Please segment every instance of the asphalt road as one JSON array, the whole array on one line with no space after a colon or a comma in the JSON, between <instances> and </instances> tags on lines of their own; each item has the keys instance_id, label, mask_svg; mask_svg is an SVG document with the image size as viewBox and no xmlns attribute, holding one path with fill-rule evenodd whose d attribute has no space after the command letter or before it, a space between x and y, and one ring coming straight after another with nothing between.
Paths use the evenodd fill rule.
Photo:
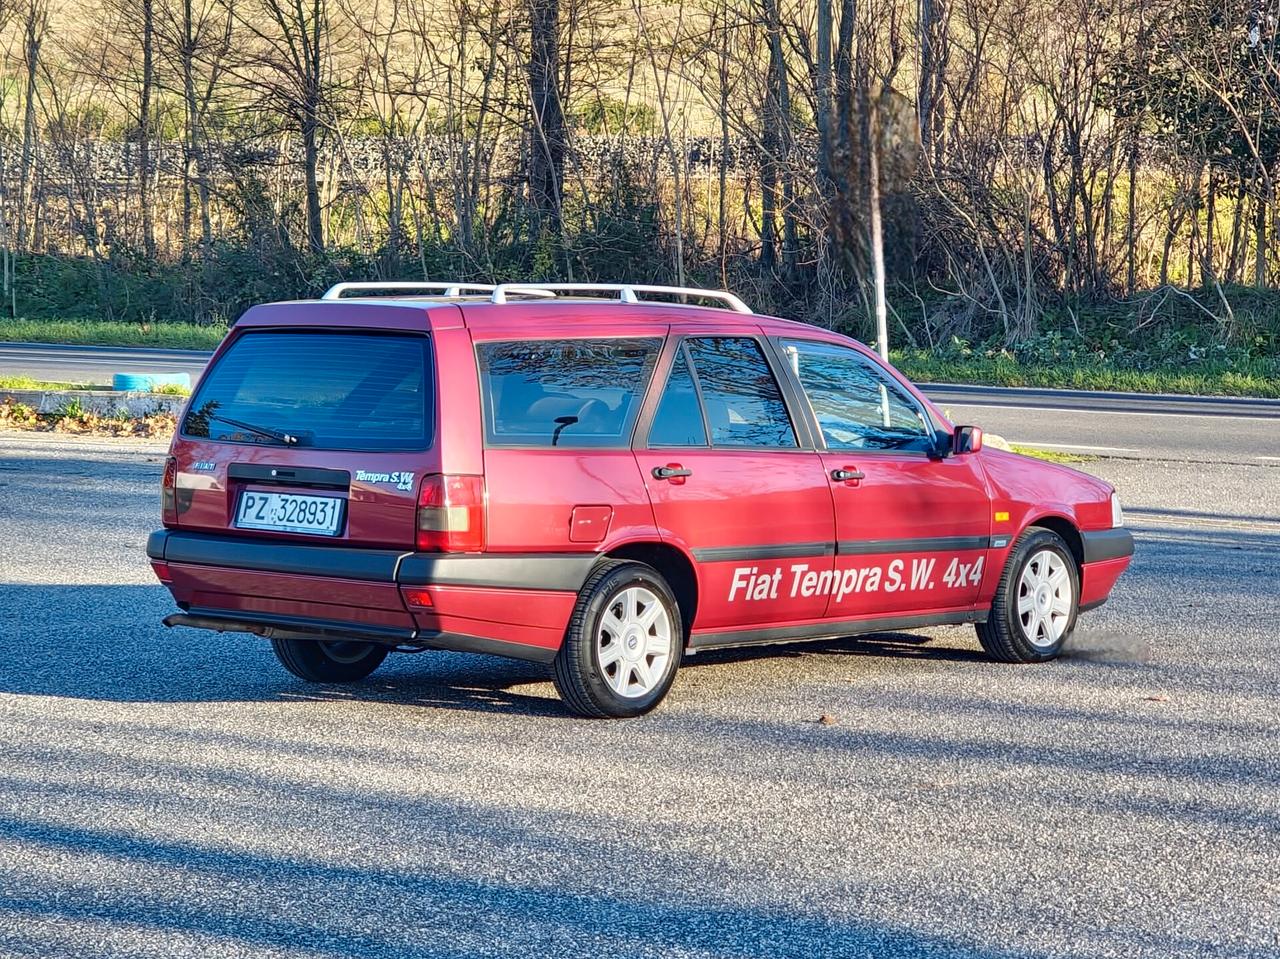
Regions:
<instances>
[{"instance_id":1,"label":"asphalt road","mask_svg":"<svg viewBox=\"0 0 1280 959\"><path fill-rule=\"evenodd\" d=\"M99 384L110 384L114 373L189 373L193 381L202 373L210 353L197 351L123 347L107 347L20 343L0 343L0 373L29 377L45 381Z\"/></svg>"},{"instance_id":2,"label":"asphalt road","mask_svg":"<svg viewBox=\"0 0 1280 959\"><path fill-rule=\"evenodd\" d=\"M1191 462L1280 463L1280 400L1172 396L948 385L928 385L925 390L957 420L982 426L1012 442L1068 452L1139 458L1153 457ZM114 372L189 373L194 381L202 371L209 354L195 351L0 343L0 372L52 381L109 383Z\"/></svg>"},{"instance_id":3,"label":"asphalt road","mask_svg":"<svg viewBox=\"0 0 1280 959\"><path fill-rule=\"evenodd\" d=\"M1039 667L998 666L983 659L970 630L955 628L782 649L703 655L683 670L666 705L642 720L611 723L568 718L538 667L443 652L394 657L366 684L311 688L285 674L259 639L159 627L171 605L142 554L155 520L161 447L0 433L0 900L0 956L274 956L361 959L408 956L705 957L1270 957L1280 954L1280 572L1280 473L1262 464L1204 463L1191 481L1176 465L1106 458L1087 467L1121 486L1138 540L1137 560L1110 604L1087 616L1067 658Z\"/></svg>"}]
</instances>

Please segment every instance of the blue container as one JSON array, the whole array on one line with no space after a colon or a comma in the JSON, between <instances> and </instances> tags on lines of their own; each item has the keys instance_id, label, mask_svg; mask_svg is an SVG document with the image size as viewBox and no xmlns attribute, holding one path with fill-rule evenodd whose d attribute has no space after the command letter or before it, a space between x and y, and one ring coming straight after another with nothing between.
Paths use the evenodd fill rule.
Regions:
<instances>
[{"instance_id":1,"label":"blue container","mask_svg":"<svg viewBox=\"0 0 1280 959\"><path fill-rule=\"evenodd\" d=\"M141 374L127 373L117 373L113 375L112 386L115 391L151 392L158 387L167 386L176 386L190 390L190 376L186 373L145 373Z\"/></svg>"}]
</instances>

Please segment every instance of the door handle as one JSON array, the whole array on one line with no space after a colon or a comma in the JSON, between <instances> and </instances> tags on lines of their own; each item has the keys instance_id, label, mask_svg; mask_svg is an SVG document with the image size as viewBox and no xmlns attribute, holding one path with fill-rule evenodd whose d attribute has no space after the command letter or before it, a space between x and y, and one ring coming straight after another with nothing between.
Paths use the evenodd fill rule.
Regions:
<instances>
[{"instance_id":1,"label":"door handle","mask_svg":"<svg viewBox=\"0 0 1280 959\"><path fill-rule=\"evenodd\" d=\"M865 478L865 474L858 470L853 470L842 468L838 468L831 471L831 478L837 482L842 482L859 481Z\"/></svg>"},{"instance_id":2,"label":"door handle","mask_svg":"<svg viewBox=\"0 0 1280 959\"><path fill-rule=\"evenodd\" d=\"M672 465L654 467L652 471L653 477L658 480L681 479L692 475L692 470L681 467L679 464L670 464Z\"/></svg>"}]
</instances>

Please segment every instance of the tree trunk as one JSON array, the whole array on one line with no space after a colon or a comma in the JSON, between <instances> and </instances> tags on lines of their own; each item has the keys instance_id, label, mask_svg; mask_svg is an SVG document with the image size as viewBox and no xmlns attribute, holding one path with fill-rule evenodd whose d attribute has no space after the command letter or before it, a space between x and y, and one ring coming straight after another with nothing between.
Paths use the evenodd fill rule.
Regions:
<instances>
[{"instance_id":1,"label":"tree trunk","mask_svg":"<svg viewBox=\"0 0 1280 959\"><path fill-rule=\"evenodd\" d=\"M32 174L37 143L36 114L36 84L40 61L40 50L48 24L48 14L43 0L31 0L26 9L24 28L24 49L26 72L26 95L21 153L18 207L17 216L17 251L25 251L28 239L28 216L31 199Z\"/></svg>"},{"instance_id":2,"label":"tree trunk","mask_svg":"<svg viewBox=\"0 0 1280 959\"><path fill-rule=\"evenodd\" d=\"M558 236L562 225L561 203L566 145L565 126L559 86L559 0L530 0L530 25L531 53L528 67L532 108L532 123L529 159L529 196L539 232L548 229Z\"/></svg>"},{"instance_id":3,"label":"tree trunk","mask_svg":"<svg viewBox=\"0 0 1280 959\"><path fill-rule=\"evenodd\" d=\"M1203 283L1207 285L1216 280L1215 255L1215 239L1216 193L1218 184L1214 169L1211 165L1208 172L1208 178L1205 199L1206 212L1202 253L1201 275Z\"/></svg>"},{"instance_id":4,"label":"tree trunk","mask_svg":"<svg viewBox=\"0 0 1280 959\"><path fill-rule=\"evenodd\" d=\"M155 232L154 228L153 163L151 145L151 103L154 80L154 0L138 0L142 19L143 72L139 103L139 195L144 252L148 259L154 260L156 255Z\"/></svg>"},{"instance_id":5,"label":"tree trunk","mask_svg":"<svg viewBox=\"0 0 1280 959\"><path fill-rule=\"evenodd\" d=\"M730 147L729 106L729 9L728 0L722 0L718 11L722 19L722 31L718 49L718 65L720 144L720 151L718 167L718 207L717 211L718 231L717 246L721 286L727 289L729 285L728 276L727 199L728 161Z\"/></svg>"},{"instance_id":6,"label":"tree trunk","mask_svg":"<svg viewBox=\"0 0 1280 959\"><path fill-rule=\"evenodd\" d=\"M203 137L203 109L196 93L196 55L195 19L192 0L183 0L182 45L180 56L184 98L187 117L184 193L184 242L189 243L191 225L190 198L191 166L195 169L195 184L199 207L201 245L204 253L208 253L212 243L212 231L208 169ZM229 17L226 25L229 31L231 22Z\"/></svg>"},{"instance_id":7,"label":"tree trunk","mask_svg":"<svg viewBox=\"0 0 1280 959\"><path fill-rule=\"evenodd\" d=\"M1126 260L1127 264L1126 291L1129 296L1134 295L1136 284L1136 186L1138 167L1138 139L1136 128L1131 134L1128 163L1127 211L1126 220Z\"/></svg>"},{"instance_id":8,"label":"tree trunk","mask_svg":"<svg viewBox=\"0 0 1280 959\"><path fill-rule=\"evenodd\" d=\"M783 148L782 128L784 121L782 102L782 75L785 70L781 41L781 23L777 0L764 0L765 26L768 38L769 56L763 117L762 146L764 155L761 173L762 209L760 263L763 270L771 272L777 268L776 236L776 220L779 173Z\"/></svg>"},{"instance_id":9,"label":"tree trunk","mask_svg":"<svg viewBox=\"0 0 1280 959\"><path fill-rule=\"evenodd\" d=\"M1254 285L1260 289L1266 286L1267 228L1268 202L1268 193L1267 184L1264 179L1259 185L1259 193L1256 204L1254 225L1255 237Z\"/></svg>"}]
</instances>

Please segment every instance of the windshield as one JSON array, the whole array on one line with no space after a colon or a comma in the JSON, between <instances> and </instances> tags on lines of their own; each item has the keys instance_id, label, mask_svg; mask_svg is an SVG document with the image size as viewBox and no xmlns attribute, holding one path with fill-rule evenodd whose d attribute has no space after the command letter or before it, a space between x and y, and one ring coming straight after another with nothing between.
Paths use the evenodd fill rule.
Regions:
<instances>
[{"instance_id":1,"label":"windshield","mask_svg":"<svg viewBox=\"0 0 1280 959\"><path fill-rule=\"evenodd\" d=\"M296 446L325 449L378 450L421 450L431 445L433 387L428 339L422 336L304 331L245 332L222 354L199 387L182 425L186 436L240 443L278 445L284 435L296 440Z\"/></svg>"}]
</instances>

